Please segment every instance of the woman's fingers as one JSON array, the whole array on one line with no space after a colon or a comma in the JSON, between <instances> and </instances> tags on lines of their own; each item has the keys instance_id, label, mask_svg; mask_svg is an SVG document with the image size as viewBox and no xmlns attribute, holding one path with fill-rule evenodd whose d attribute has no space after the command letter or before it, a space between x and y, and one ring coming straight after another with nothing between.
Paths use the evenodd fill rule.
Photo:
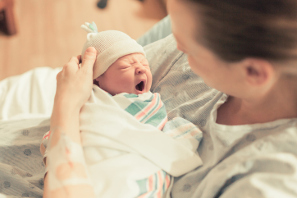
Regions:
<instances>
[{"instance_id":1,"label":"woman's fingers","mask_svg":"<svg viewBox=\"0 0 297 198\"><path fill-rule=\"evenodd\" d=\"M96 59L96 54L97 52L95 48L91 47L89 47L85 52L83 60L81 60L81 55L75 56L77 57L72 57L66 65L64 65L63 70L63 72L69 73L68 72L72 73L76 73L79 68L80 70L80 63L82 63L82 67L84 67L84 69L90 71L90 73L93 69L93 66Z\"/></svg>"},{"instance_id":2,"label":"woman's fingers","mask_svg":"<svg viewBox=\"0 0 297 198\"><path fill-rule=\"evenodd\" d=\"M74 64L78 65L80 61L79 56L74 56L70 59L69 63L74 63L72 64L76 63Z\"/></svg>"},{"instance_id":3,"label":"woman's fingers","mask_svg":"<svg viewBox=\"0 0 297 198\"><path fill-rule=\"evenodd\" d=\"M95 62L97 53L96 49L94 47L91 47L87 48L84 54L82 62L82 68L83 68L88 71L92 72L93 70L93 66Z\"/></svg>"},{"instance_id":4,"label":"woman's fingers","mask_svg":"<svg viewBox=\"0 0 297 198\"><path fill-rule=\"evenodd\" d=\"M64 69L66 73L70 72L71 73L76 73L79 68L79 62L80 62L78 58L79 57L72 57L68 63L64 66L63 71Z\"/></svg>"}]
</instances>

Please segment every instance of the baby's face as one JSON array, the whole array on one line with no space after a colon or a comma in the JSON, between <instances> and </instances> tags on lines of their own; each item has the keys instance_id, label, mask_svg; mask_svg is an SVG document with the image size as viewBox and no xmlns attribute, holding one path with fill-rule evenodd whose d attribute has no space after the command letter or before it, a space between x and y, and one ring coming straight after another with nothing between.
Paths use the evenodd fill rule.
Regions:
<instances>
[{"instance_id":1,"label":"baby's face","mask_svg":"<svg viewBox=\"0 0 297 198\"><path fill-rule=\"evenodd\" d=\"M144 55L139 53L132 54L126 55L120 58L115 62L107 69L103 75L99 76L96 80L99 84L99 87L112 95L114 95L125 92L127 93L140 94L148 92L150 90L152 83L152 76L148 62Z\"/></svg>"}]
</instances>

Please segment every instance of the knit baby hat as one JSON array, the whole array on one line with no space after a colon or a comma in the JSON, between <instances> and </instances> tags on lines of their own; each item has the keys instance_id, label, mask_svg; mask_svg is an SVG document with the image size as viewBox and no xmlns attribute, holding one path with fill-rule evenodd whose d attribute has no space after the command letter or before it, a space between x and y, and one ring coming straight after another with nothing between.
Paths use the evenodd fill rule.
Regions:
<instances>
[{"instance_id":1,"label":"knit baby hat","mask_svg":"<svg viewBox=\"0 0 297 198\"><path fill-rule=\"evenodd\" d=\"M88 47L94 47L97 51L97 59L94 65L93 70L93 79L95 79L104 73L116 60L125 55L136 53L142 53L145 57L145 53L142 46L137 43L136 41L126 34L120 31L114 30L110 30L98 32L97 27L95 23L87 23L87 22L80 27L88 32L87 36L87 40L83 48L82 53L82 57Z\"/></svg>"}]
</instances>

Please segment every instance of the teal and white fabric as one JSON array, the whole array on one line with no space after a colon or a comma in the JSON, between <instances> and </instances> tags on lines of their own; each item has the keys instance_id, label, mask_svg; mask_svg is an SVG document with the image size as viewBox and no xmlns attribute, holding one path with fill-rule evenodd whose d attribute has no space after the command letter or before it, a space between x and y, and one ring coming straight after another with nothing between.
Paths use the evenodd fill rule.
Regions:
<instances>
[{"instance_id":1,"label":"teal and white fabric","mask_svg":"<svg viewBox=\"0 0 297 198\"><path fill-rule=\"evenodd\" d=\"M150 92L138 95L124 93L113 96L94 85L91 97L81 110L80 117L80 126L82 142L86 161L94 186L97 197L163 197L166 193L171 181L170 175L175 176L180 176L202 164L200 158L197 154L196 150L202 137L201 131L192 123L175 120L166 123L167 119L166 111L159 94ZM161 130L165 124L168 125L165 134Z\"/></svg>"},{"instance_id":2,"label":"teal and white fabric","mask_svg":"<svg viewBox=\"0 0 297 198\"><path fill-rule=\"evenodd\" d=\"M181 118L177 118L167 122L166 110L159 94L148 92L140 95L123 93L112 96L94 84L91 97L81 110L80 115L80 129L84 156L97 197L153 197L160 198L166 195L169 196L168 188L172 185L172 176L179 176L194 169L202 164L199 156L196 151L202 138L202 133L195 125ZM42 142L43 146L47 147L47 140L49 136L47 132ZM164 133L161 131L164 127Z\"/></svg>"}]
</instances>

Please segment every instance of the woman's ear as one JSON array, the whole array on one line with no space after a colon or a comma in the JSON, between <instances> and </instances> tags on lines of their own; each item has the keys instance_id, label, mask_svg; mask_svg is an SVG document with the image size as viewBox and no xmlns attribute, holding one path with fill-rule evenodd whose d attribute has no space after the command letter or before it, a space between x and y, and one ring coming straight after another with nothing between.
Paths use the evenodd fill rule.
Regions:
<instances>
[{"instance_id":1,"label":"woman's ear","mask_svg":"<svg viewBox=\"0 0 297 198\"><path fill-rule=\"evenodd\" d=\"M269 84L273 78L275 70L271 63L265 60L252 58L249 58L244 61L244 68L245 72L246 80L247 83L253 86L262 86L268 83Z\"/></svg>"}]
</instances>

